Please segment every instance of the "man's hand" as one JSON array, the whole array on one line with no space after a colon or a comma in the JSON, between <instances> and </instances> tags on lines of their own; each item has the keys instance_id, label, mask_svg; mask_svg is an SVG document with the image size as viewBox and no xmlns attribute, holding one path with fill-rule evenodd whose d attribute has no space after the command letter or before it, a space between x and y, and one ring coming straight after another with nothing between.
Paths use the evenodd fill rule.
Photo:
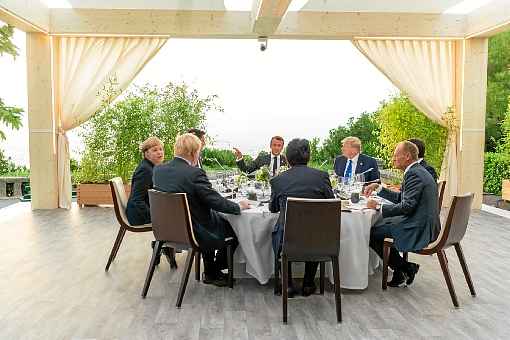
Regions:
<instances>
[{"instance_id":1,"label":"man's hand","mask_svg":"<svg viewBox=\"0 0 510 340\"><path fill-rule=\"evenodd\" d=\"M376 200L370 199L367 202L367 208L372 209L378 209L379 204Z\"/></svg>"},{"instance_id":2,"label":"man's hand","mask_svg":"<svg viewBox=\"0 0 510 340\"><path fill-rule=\"evenodd\" d=\"M239 202L239 207L240 205L241 210L246 210L251 208L251 205L247 202L249 201L243 200Z\"/></svg>"},{"instance_id":3,"label":"man's hand","mask_svg":"<svg viewBox=\"0 0 510 340\"><path fill-rule=\"evenodd\" d=\"M234 147L235 148L233 148L236 159L237 160L241 159L243 156L243 155L240 150Z\"/></svg>"},{"instance_id":4,"label":"man's hand","mask_svg":"<svg viewBox=\"0 0 510 340\"><path fill-rule=\"evenodd\" d=\"M378 183L374 183L367 185L364 189L363 194L367 197L369 197L373 192L379 185Z\"/></svg>"}]
</instances>

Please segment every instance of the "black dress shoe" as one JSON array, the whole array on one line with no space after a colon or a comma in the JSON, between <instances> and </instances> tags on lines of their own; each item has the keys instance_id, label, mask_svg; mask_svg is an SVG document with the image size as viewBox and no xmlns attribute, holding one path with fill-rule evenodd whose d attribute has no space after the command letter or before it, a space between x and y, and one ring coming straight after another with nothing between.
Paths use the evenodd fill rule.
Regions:
<instances>
[{"instance_id":1,"label":"black dress shoe","mask_svg":"<svg viewBox=\"0 0 510 340\"><path fill-rule=\"evenodd\" d=\"M406 277L406 283L407 285L411 285L413 282L415 277L419 270L419 264L413 263L409 263L404 273Z\"/></svg>"},{"instance_id":2,"label":"black dress shoe","mask_svg":"<svg viewBox=\"0 0 510 340\"><path fill-rule=\"evenodd\" d=\"M289 285L287 289L287 292L288 298L294 298L296 291L293 285ZM279 284L275 293L275 295L279 295L278 296L282 295L282 288L281 284Z\"/></svg>"},{"instance_id":3,"label":"black dress shoe","mask_svg":"<svg viewBox=\"0 0 510 340\"><path fill-rule=\"evenodd\" d=\"M218 287L224 287L228 286L228 279L222 275L208 275L204 272L202 275L202 282L205 284L212 284Z\"/></svg>"},{"instance_id":4,"label":"black dress shoe","mask_svg":"<svg viewBox=\"0 0 510 340\"><path fill-rule=\"evenodd\" d=\"M309 296L313 294L314 294L317 289L318 288L314 285L316 284L311 284L313 285L303 285L302 290L302 296Z\"/></svg>"},{"instance_id":5,"label":"black dress shoe","mask_svg":"<svg viewBox=\"0 0 510 340\"><path fill-rule=\"evenodd\" d=\"M405 286L406 280L407 279L406 276L403 271L399 270L395 270L393 273L393 275L391 281L390 281L386 284L391 287L398 287Z\"/></svg>"}]
</instances>

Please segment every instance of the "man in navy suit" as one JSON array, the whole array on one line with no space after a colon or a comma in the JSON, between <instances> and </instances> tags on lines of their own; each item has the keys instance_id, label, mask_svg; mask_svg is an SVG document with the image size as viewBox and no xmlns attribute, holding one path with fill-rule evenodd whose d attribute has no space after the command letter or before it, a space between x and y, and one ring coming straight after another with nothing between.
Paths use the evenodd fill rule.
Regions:
<instances>
[{"instance_id":1,"label":"man in navy suit","mask_svg":"<svg viewBox=\"0 0 510 340\"><path fill-rule=\"evenodd\" d=\"M342 156L337 157L334 162L334 170L337 175L341 177L351 177L357 174L363 173L369 169L373 169L364 174L365 178L365 182L375 182L380 180L380 175L376 159L360 153L361 151L361 142L359 138L350 136L352 137L347 137L342 140Z\"/></svg>"},{"instance_id":2,"label":"man in navy suit","mask_svg":"<svg viewBox=\"0 0 510 340\"><path fill-rule=\"evenodd\" d=\"M384 238L393 238L395 244L390 250L389 265L394 271L392 280L387 284L391 287L397 287L403 284L411 285L419 268L417 264L409 262L400 256L399 251L406 252L420 250L436 239L440 230L440 223L438 205L438 191L436 182L431 175L418 161L418 149L413 142L405 141L398 144L393 155L393 162L396 168L404 171L404 176L400 192L393 191L374 183L367 186L364 191L365 196L370 196L373 192L391 202L380 206L376 200L368 199L367 208L376 209L380 207L383 219L370 230L370 246L382 259Z\"/></svg>"}]
</instances>

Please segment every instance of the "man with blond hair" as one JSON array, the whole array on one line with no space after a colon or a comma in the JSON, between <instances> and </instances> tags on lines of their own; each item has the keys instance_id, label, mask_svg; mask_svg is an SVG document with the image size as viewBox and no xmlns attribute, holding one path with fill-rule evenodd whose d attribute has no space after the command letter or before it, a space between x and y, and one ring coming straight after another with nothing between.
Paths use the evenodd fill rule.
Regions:
<instances>
[{"instance_id":1,"label":"man with blond hair","mask_svg":"<svg viewBox=\"0 0 510 340\"><path fill-rule=\"evenodd\" d=\"M364 173L365 182L373 182L381 180L377 162L374 158L361 153L361 140L356 137L350 136L342 139L342 148L341 146L342 155L337 157L334 162L334 170L337 175L341 177L351 178L357 174Z\"/></svg>"},{"instance_id":2,"label":"man with blond hair","mask_svg":"<svg viewBox=\"0 0 510 340\"><path fill-rule=\"evenodd\" d=\"M384 238L393 238L394 246L390 249L389 265L393 270L392 280L387 284L391 287L396 287L406 284L411 284L419 268L417 264L408 262L400 256L399 251L404 252L420 250L436 239L439 233L440 227L437 184L429 172L418 163L418 147L410 141L403 141L397 145L393 157L394 166L405 172L400 192L393 191L383 187L379 184L369 184L364 191L365 196L369 196L373 193L393 203L379 205L375 199L368 199L367 207L373 209L381 209L383 220L371 229L370 238L370 246L382 259Z\"/></svg>"},{"instance_id":3,"label":"man with blond hair","mask_svg":"<svg viewBox=\"0 0 510 340\"><path fill-rule=\"evenodd\" d=\"M161 191L173 193L186 193L189 205L194 234L201 249L204 262L204 269L203 282L207 284L213 284L217 286L224 286L228 285L227 276L220 271L227 267L227 259L225 239L234 237L234 248L237 244L237 238L231 226L218 212L240 215L241 210L249 208L247 201L242 201L238 204L224 198L214 190L204 171L196 166L198 161L201 148L201 140L190 132L177 137L174 147L174 157L171 161L154 168L154 188Z\"/></svg>"}]
</instances>

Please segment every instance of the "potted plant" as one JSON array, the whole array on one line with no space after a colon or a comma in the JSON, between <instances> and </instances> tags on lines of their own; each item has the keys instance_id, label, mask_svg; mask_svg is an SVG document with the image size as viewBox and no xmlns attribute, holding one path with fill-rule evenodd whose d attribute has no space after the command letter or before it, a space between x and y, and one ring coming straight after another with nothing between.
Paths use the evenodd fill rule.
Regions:
<instances>
[{"instance_id":1,"label":"potted plant","mask_svg":"<svg viewBox=\"0 0 510 340\"><path fill-rule=\"evenodd\" d=\"M87 123L82 126L80 133L85 145L79 169L76 175L78 202L79 206L88 205L112 204L112 198L108 181L114 177L121 177L125 183L128 196L130 191L130 179L134 170L143 158L139 150L140 143L150 136L157 136L163 141L167 159L173 155L173 146L176 136L193 127L203 127L207 111L212 108L221 109L214 105L215 96L200 97L197 91L189 88L184 84L176 85L170 83L163 87L148 86L136 87L130 91L120 100L112 103L111 99L115 90L115 82L111 81L102 91L103 103L100 109Z\"/></svg>"}]
</instances>

